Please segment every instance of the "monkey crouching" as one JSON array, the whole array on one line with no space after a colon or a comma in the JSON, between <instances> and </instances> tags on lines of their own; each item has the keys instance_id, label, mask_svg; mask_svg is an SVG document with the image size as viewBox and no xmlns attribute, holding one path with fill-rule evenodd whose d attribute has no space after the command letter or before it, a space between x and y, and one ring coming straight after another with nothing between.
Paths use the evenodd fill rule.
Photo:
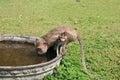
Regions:
<instances>
[{"instance_id":1,"label":"monkey crouching","mask_svg":"<svg viewBox=\"0 0 120 80\"><path fill-rule=\"evenodd\" d=\"M41 54L39 55L44 54L46 53L48 48L52 46L55 46L55 50L57 51L57 55L59 54L64 55L65 53L65 48L66 44L67 44L72 41L78 40L80 48L80 49L82 56L82 63L85 73L91 77L93 76L92 74L88 72L85 62L85 58L84 51L83 47L82 42L78 33L76 30L71 28L71 27L64 26L61 26L57 27L49 31L44 35L39 38L41 39L36 39L36 49L38 52L38 54Z\"/></svg>"}]
</instances>

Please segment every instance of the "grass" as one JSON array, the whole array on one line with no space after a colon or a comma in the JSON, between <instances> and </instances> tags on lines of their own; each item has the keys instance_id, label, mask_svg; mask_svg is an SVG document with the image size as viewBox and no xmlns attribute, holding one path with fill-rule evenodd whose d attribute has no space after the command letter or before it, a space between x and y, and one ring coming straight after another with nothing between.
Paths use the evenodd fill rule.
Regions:
<instances>
[{"instance_id":1,"label":"grass","mask_svg":"<svg viewBox=\"0 0 120 80\"><path fill-rule=\"evenodd\" d=\"M50 29L51 29L56 26L61 25L67 25L77 29L77 30L81 36L83 43L85 51L86 61L87 67L90 72L97 75L95 78L90 78L84 73L82 65L80 59L81 61L81 55L79 51L79 45L77 41L71 43L67 46L67 50L66 54L63 58L60 66L55 68L55 71L53 75L49 75L43 79L46 80L120 80L120 4L120 0L81 0L81 2L75 2L75 0L0 0L0 34L23 34L30 35L39 36L45 33Z\"/></svg>"}]
</instances>

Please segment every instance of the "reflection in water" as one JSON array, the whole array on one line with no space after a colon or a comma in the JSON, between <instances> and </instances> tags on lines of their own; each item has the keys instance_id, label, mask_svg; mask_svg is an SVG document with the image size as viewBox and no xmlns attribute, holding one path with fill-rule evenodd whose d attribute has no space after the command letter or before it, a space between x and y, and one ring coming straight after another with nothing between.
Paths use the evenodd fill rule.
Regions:
<instances>
[{"instance_id":1,"label":"reflection in water","mask_svg":"<svg viewBox=\"0 0 120 80\"><path fill-rule=\"evenodd\" d=\"M33 45L29 44L14 42L0 42L0 66L18 66L31 65L41 63L46 62L52 59L56 56L55 53L55 51L53 51L53 48L50 48L46 54L47 55L43 55L41 56L37 54Z\"/></svg>"}]
</instances>

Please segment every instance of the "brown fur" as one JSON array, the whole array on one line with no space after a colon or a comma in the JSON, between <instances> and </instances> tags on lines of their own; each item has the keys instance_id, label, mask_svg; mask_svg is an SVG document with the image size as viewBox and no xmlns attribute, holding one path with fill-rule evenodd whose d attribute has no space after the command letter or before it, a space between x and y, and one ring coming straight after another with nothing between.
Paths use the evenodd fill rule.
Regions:
<instances>
[{"instance_id":1,"label":"brown fur","mask_svg":"<svg viewBox=\"0 0 120 80\"><path fill-rule=\"evenodd\" d=\"M82 55L82 62L84 69L85 73L89 75L90 76L92 76L88 71L86 67L85 61L85 57L83 48L81 40L79 35L77 31L76 30L66 26L61 26L57 27L51 30L45 34L46 35L41 36L39 40L36 40L36 48L38 49L38 53L41 54L47 53L46 52L46 51L49 47L54 45L56 40L57 40L60 34L64 32L68 33L67 34L68 39L67 43L72 42L70 41L78 40L79 42ZM40 52L39 50L40 48Z\"/></svg>"}]
</instances>

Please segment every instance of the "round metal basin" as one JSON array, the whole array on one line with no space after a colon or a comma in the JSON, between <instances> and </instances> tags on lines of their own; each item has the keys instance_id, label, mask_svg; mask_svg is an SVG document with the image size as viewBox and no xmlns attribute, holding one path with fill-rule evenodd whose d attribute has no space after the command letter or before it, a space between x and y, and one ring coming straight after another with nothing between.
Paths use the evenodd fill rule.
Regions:
<instances>
[{"instance_id":1,"label":"round metal basin","mask_svg":"<svg viewBox=\"0 0 120 80\"><path fill-rule=\"evenodd\" d=\"M33 80L45 78L43 77L48 74L52 74L54 69L54 67L59 66L60 62L62 58L62 56L61 55L57 56L56 55L56 51L53 50L53 48L50 48L48 51L48 57L52 54L54 53L55 55L56 56L52 59L48 61L41 63L32 64L26 65L22 65L24 66L20 65L19 66L17 65L18 66L13 65L15 66L7 65L9 66L0 65L0 80ZM0 42L18 42L24 44L30 44L34 46L34 43L37 37L33 36L18 35L8 34L0 34ZM1 61L0 63L2 63Z\"/></svg>"}]
</instances>

